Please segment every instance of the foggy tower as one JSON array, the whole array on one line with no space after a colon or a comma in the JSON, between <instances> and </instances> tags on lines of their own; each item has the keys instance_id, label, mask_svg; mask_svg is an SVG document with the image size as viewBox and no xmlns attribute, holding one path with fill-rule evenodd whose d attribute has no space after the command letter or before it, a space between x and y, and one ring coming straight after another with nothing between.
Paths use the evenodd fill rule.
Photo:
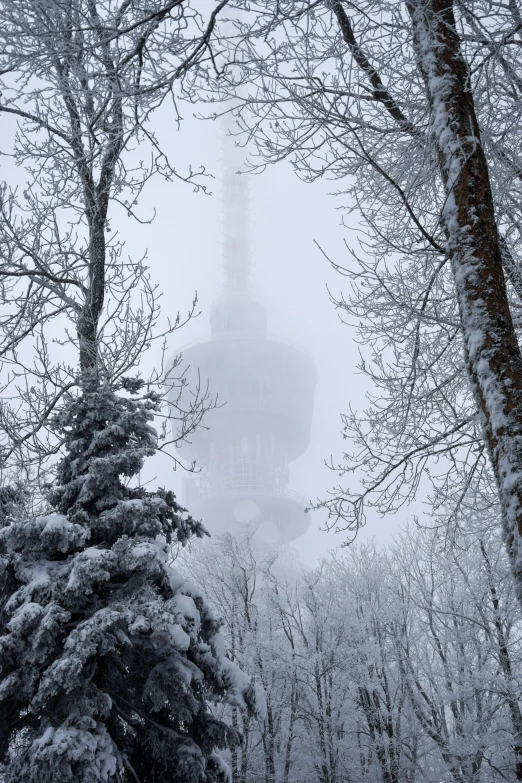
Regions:
<instances>
[{"instance_id":1,"label":"foggy tower","mask_svg":"<svg viewBox=\"0 0 522 783\"><path fill-rule=\"evenodd\" d=\"M223 183L224 271L225 280L222 293L212 306L210 315L211 337L182 349L183 359L189 366L188 381L209 378L211 394L217 395L220 407L205 414L204 424L179 451L185 459L196 462L200 472L184 480L183 502L194 517L201 519L210 531L225 528L231 529L241 523L256 522L258 544L282 546L302 535L308 527L309 517L304 514L304 500L288 488L289 464L306 451L309 443L316 378L315 366L309 356L299 348L268 336L265 307L251 297L248 221L249 205L247 176L236 173L237 152L225 140Z\"/></svg>"}]
</instances>

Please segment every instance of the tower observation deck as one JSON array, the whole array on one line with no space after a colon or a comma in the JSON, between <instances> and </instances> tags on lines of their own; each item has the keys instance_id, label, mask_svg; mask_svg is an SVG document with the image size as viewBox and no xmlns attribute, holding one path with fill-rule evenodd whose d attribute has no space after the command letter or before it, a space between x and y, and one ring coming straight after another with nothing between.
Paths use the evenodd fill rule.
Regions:
<instances>
[{"instance_id":1,"label":"tower observation deck","mask_svg":"<svg viewBox=\"0 0 522 783\"><path fill-rule=\"evenodd\" d=\"M211 532L221 528L230 529L243 523L254 522L257 528L256 539L261 545L282 546L302 535L308 527L309 517L304 513L305 501L288 488L289 464L305 452L309 444L316 379L315 366L306 352L296 346L268 337L266 309L249 293L250 265L247 240L248 198L244 177L229 171L224 178L224 254L225 284L222 293L212 306L210 316L211 336L181 349L184 362L189 365L187 380L195 384L199 377L209 380L211 393L218 396L218 407L206 413L204 423L180 449L182 458L195 462L200 471L185 480L182 500L193 516L201 519Z\"/></svg>"}]
</instances>

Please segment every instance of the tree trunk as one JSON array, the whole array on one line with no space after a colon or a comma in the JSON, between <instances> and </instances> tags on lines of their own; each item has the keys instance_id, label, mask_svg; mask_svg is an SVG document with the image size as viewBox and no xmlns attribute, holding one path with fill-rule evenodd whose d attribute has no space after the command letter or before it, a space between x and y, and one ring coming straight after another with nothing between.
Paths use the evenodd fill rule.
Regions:
<instances>
[{"instance_id":1,"label":"tree trunk","mask_svg":"<svg viewBox=\"0 0 522 783\"><path fill-rule=\"evenodd\" d=\"M106 209L95 220L91 220L89 226L89 285L85 301L77 322L77 331L79 344L80 366L82 373L95 373L98 365L98 326L100 317L103 310L105 290L105 258L106 254L105 237L105 231Z\"/></svg>"},{"instance_id":2,"label":"tree trunk","mask_svg":"<svg viewBox=\"0 0 522 783\"><path fill-rule=\"evenodd\" d=\"M407 7L412 21L414 42L418 63L424 77L431 110L433 136L437 147L440 171L446 196L442 217L451 261L463 331L465 356L497 485L502 514L505 539L515 580L518 599L522 605L522 359L510 312L503 269L501 246L496 222L487 162L481 140L471 89L469 69L462 53L456 26L452 0L407 0Z\"/></svg>"},{"instance_id":3,"label":"tree trunk","mask_svg":"<svg viewBox=\"0 0 522 783\"><path fill-rule=\"evenodd\" d=\"M232 783L240 783L240 778L238 773L239 767L239 749L237 745L232 751L231 756L231 763ZM237 707L232 708L232 726L235 731L239 733L239 728L238 711Z\"/></svg>"},{"instance_id":4,"label":"tree trunk","mask_svg":"<svg viewBox=\"0 0 522 783\"><path fill-rule=\"evenodd\" d=\"M494 613L494 623L497 639L499 660L506 682L506 698L511 718L513 737L513 750L515 758L515 772L517 781L522 781L522 714L518 698L516 685L513 675L513 670L508 643L504 630L500 608L500 602L494 580L493 569L483 541L481 539L480 547L486 566L488 578L488 586Z\"/></svg>"},{"instance_id":5,"label":"tree trunk","mask_svg":"<svg viewBox=\"0 0 522 783\"><path fill-rule=\"evenodd\" d=\"M269 701L267 704L267 714L265 730L263 736L263 741L265 756L265 779L266 783L275 783L275 751L274 742L275 738L273 712Z\"/></svg>"},{"instance_id":6,"label":"tree trunk","mask_svg":"<svg viewBox=\"0 0 522 783\"><path fill-rule=\"evenodd\" d=\"M294 679L292 683L292 687L290 701L290 709L288 733L285 750L283 774L282 779L282 783L289 783L290 772L291 770L292 755L294 736L294 729L296 717L298 697L296 680Z\"/></svg>"},{"instance_id":7,"label":"tree trunk","mask_svg":"<svg viewBox=\"0 0 522 783\"><path fill-rule=\"evenodd\" d=\"M250 719L246 714L243 718L243 742L241 750L241 759L239 777L240 783L247 783L248 778L250 746Z\"/></svg>"}]
</instances>

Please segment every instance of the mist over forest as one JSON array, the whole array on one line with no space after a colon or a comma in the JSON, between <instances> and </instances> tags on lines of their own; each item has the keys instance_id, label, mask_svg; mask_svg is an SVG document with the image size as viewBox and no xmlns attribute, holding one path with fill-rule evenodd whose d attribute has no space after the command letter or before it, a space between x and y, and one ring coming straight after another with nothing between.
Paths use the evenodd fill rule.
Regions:
<instances>
[{"instance_id":1,"label":"mist over forest","mask_svg":"<svg viewBox=\"0 0 522 783\"><path fill-rule=\"evenodd\" d=\"M0 0L0 783L496 783L522 781L522 261L522 6L512 0Z\"/></svg>"}]
</instances>

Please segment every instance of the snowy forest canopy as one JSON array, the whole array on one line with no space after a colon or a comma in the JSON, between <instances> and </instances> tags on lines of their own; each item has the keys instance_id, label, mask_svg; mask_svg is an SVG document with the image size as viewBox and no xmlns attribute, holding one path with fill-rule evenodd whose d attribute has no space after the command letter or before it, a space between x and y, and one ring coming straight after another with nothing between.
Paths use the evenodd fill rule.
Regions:
<instances>
[{"instance_id":1,"label":"snowy forest canopy","mask_svg":"<svg viewBox=\"0 0 522 783\"><path fill-rule=\"evenodd\" d=\"M522 504L521 205L522 17L518 0L360 0L0 0L0 116L8 132L1 150L22 172L23 186L4 180L0 194L0 354L2 358L0 420L0 738L2 783L374 783L487 783L522 780ZM422 480L430 481L431 519L426 527L406 530L387 550L356 543L313 569L284 569L274 555L256 550L254 529L214 535L204 548L205 524L180 507L170 488L141 486L144 461L189 439L217 402L203 379L190 389L181 358L167 365L165 349L185 319L162 313L154 272L110 226L116 208L134 219L150 178L206 189L196 168L180 172L161 146L155 121L168 108L173 134L181 121L181 105L208 117L229 114L254 171L289 159L302 180L332 179L364 226L364 242L347 246L347 258L332 260L346 286L335 306L356 325L364 372L373 385L368 410L342 414L348 452L334 466L344 482L317 504L328 512L328 525L354 540L370 506L391 515L417 496Z\"/></svg>"}]
</instances>

